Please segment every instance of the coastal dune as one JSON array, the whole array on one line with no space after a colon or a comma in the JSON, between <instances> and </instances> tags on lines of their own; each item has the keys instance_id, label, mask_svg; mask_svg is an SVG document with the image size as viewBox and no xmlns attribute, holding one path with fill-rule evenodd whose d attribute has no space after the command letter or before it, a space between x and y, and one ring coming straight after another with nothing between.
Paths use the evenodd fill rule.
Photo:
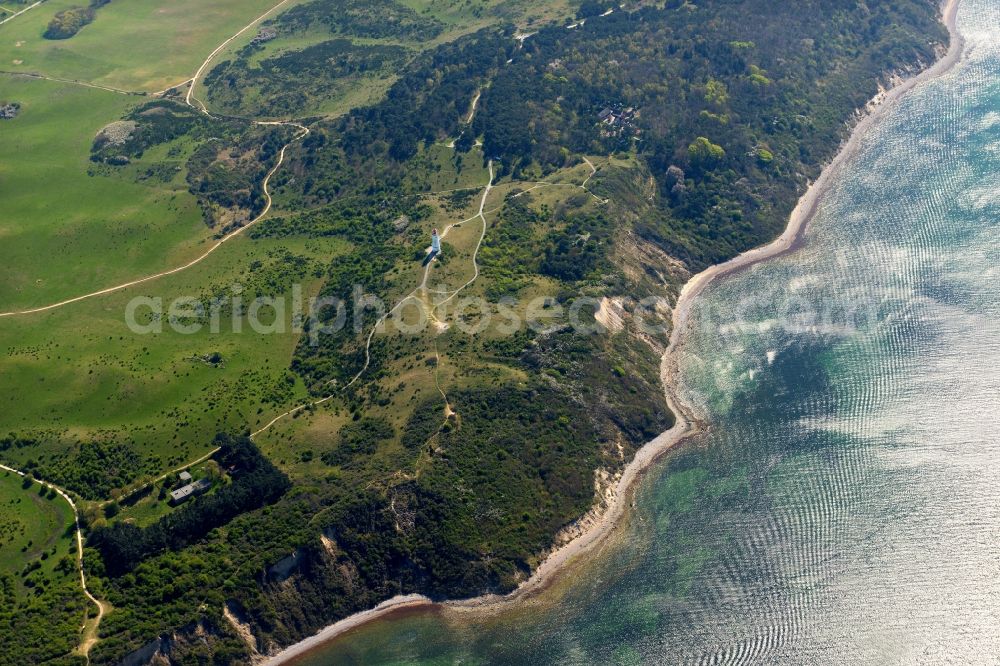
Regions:
<instances>
[{"instance_id":1,"label":"coastal dune","mask_svg":"<svg viewBox=\"0 0 1000 666\"><path fill-rule=\"evenodd\" d=\"M261 661L271 666L290 664L346 632L379 618L417 608L434 606L450 612L493 614L542 591L568 570L581 554L590 552L614 534L630 503L637 482L657 459L676 445L702 430L703 425L692 407L683 402L678 393L678 365L693 305L698 297L713 281L759 263L794 251L802 245L808 225L815 215L824 196L843 168L858 152L863 138L870 128L890 111L900 98L920 84L945 74L962 59L964 41L956 26L959 0L947 0L942 9L942 19L950 35L949 49L934 65L917 75L878 95L869 106L838 153L800 199L790 217L785 231L770 244L746 252L726 262L713 266L694 276L683 287L673 313L671 338L661 364L661 375L667 404L676 416L675 426L644 445L624 470L615 487L612 500L604 511L587 522L587 527L579 532L574 539L550 553L529 579L508 595L488 595L471 599L438 603L418 594L394 597L373 608L350 616L269 658L262 657Z\"/></svg>"}]
</instances>

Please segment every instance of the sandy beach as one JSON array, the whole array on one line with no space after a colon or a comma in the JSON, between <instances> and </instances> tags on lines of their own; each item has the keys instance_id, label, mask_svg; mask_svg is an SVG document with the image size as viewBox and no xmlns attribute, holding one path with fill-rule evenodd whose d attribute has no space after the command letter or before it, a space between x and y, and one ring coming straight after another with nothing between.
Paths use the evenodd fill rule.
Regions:
<instances>
[{"instance_id":1,"label":"sandy beach","mask_svg":"<svg viewBox=\"0 0 1000 666\"><path fill-rule=\"evenodd\" d=\"M662 361L661 375L667 403L677 418L675 426L643 446L624 470L616 484L612 500L604 511L586 522L587 527L572 540L550 553L529 579L507 596L489 595L466 600L436 603L420 595L395 596L374 608L348 617L262 661L270 666L288 664L322 646L337 636L375 619L421 607L435 606L449 612L495 613L545 589L579 556L592 550L614 532L630 504L636 483L656 460L678 443L698 432L702 426L691 407L683 403L677 394L678 359L688 325L688 319L695 299L716 279L747 268L758 263L796 250L803 242L808 225L815 215L824 196L844 165L856 155L868 130L886 114L903 95L922 83L942 75L960 61L965 44L956 27L959 0L947 0L943 7L943 21L951 35L947 53L927 70L879 94L869 106L838 153L798 202L782 235L769 244L749 251L729 261L709 268L691 278L683 288L673 313L671 339Z\"/></svg>"}]
</instances>

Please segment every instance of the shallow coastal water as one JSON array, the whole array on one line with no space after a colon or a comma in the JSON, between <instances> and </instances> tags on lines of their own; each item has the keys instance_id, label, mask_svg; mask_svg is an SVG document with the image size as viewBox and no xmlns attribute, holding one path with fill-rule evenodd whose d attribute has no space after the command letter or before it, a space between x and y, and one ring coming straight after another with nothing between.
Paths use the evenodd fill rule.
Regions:
<instances>
[{"instance_id":1,"label":"shallow coastal water","mask_svg":"<svg viewBox=\"0 0 1000 666\"><path fill-rule=\"evenodd\" d=\"M799 251L717 281L698 298L680 364L684 395L712 423L710 430L669 455L643 480L622 533L534 600L491 616L423 608L373 622L345 635L297 663L581 663L984 664L1000 662L1000 98L1000 0L963 0L958 24L967 41L965 58L953 71L916 89L866 135L861 151L838 175Z\"/></svg>"}]
</instances>

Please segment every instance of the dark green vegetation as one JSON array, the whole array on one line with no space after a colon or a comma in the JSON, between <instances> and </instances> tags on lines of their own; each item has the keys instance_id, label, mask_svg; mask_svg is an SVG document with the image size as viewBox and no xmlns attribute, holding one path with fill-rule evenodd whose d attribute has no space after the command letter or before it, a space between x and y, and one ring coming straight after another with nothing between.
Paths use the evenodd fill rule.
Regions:
<instances>
[{"instance_id":1,"label":"dark green vegetation","mask_svg":"<svg viewBox=\"0 0 1000 666\"><path fill-rule=\"evenodd\" d=\"M323 452L321 458L324 463L333 466L343 466L350 463L359 456L376 453L379 443L392 439L395 434L394 427L383 419L363 418L358 421L343 426L338 433L339 439L334 448ZM412 430L404 434L404 439L411 435Z\"/></svg>"},{"instance_id":2,"label":"dark green vegetation","mask_svg":"<svg viewBox=\"0 0 1000 666\"><path fill-rule=\"evenodd\" d=\"M100 551L105 571L109 576L115 577L132 570L144 560L164 550L179 550L193 541L205 536L210 530L224 525L240 514L274 502L289 488L290 484L286 476L261 454L248 438L234 438L220 435L214 442L221 448L213 457L233 480L212 494L197 498L148 527L141 528L129 523L117 523L110 527L98 528L92 532L89 543Z\"/></svg>"},{"instance_id":3,"label":"dark green vegetation","mask_svg":"<svg viewBox=\"0 0 1000 666\"><path fill-rule=\"evenodd\" d=\"M443 32L446 26L442 21L393 0L335 0L314 0L294 7L263 23L257 36L231 58L216 65L204 78L209 100L215 108L227 113L288 117L355 106L384 90L409 60Z\"/></svg>"},{"instance_id":4,"label":"dark green vegetation","mask_svg":"<svg viewBox=\"0 0 1000 666\"><path fill-rule=\"evenodd\" d=\"M284 12L266 25L274 27L279 33L298 33L317 28L332 34L369 39L396 38L424 41L437 37L443 30L443 24L436 19L421 16L413 9L392 0L314 0Z\"/></svg>"},{"instance_id":5,"label":"dark green vegetation","mask_svg":"<svg viewBox=\"0 0 1000 666\"><path fill-rule=\"evenodd\" d=\"M101 500L111 496L112 491L125 487L141 473L153 474L159 470L151 461L144 464L133 444L122 442L88 442L79 444L75 450L53 459L42 461L28 459L22 467L25 471L70 490L86 499ZM0 440L0 452L11 449L32 449L39 443L35 440L7 437Z\"/></svg>"},{"instance_id":6,"label":"dark green vegetation","mask_svg":"<svg viewBox=\"0 0 1000 666\"><path fill-rule=\"evenodd\" d=\"M47 27L43 36L48 39L67 39L73 36L81 29L94 20L96 13L92 7L75 7L57 12Z\"/></svg>"},{"instance_id":7,"label":"dark green vegetation","mask_svg":"<svg viewBox=\"0 0 1000 666\"><path fill-rule=\"evenodd\" d=\"M408 63L435 51L436 47L484 26L517 21L524 27L542 25L547 17L564 15L566 10L561 0L540 5L523 0L410 0L404 3L397 0L313 0L295 6L263 22L254 36L238 49L221 57L204 78L205 98L215 110L234 115L280 117L338 116L352 109L379 101L399 77L414 72Z\"/></svg>"},{"instance_id":8,"label":"dark green vegetation","mask_svg":"<svg viewBox=\"0 0 1000 666\"><path fill-rule=\"evenodd\" d=\"M8 119L12 119L16 117L20 109L20 104L17 102L11 102L0 100L0 120Z\"/></svg>"},{"instance_id":9,"label":"dark green vegetation","mask_svg":"<svg viewBox=\"0 0 1000 666\"><path fill-rule=\"evenodd\" d=\"M499 72L483 95L473 132L482 135L486 154L499 158L515 177L525 164L536 163L552 168L564 165L569 152L600 153L628 147L632 141L594 126L601 107L617 104L640 110L634 125L641 131L635 145L657 180L661 204L658 214L642 221L641 232L695 269L717 262L770 238L781 229L807 178L813 178L843 136L845 118L873 95L877 78L889 70L934 60L934 37L943 38L943 27L932 23L928 2L877 3L867 11L850 4L809 1L778 7L764 0L686 5L676 10L642 9L635 12L616 12L569 31L554 26L530 37L512 64Z\"/></svg>"},{"instance_id":10,"label":"dark green vegetation","mask_svg":"<svg viewBox=\"0 0 1000 666\"><path fill-rule=\"evenodd\" d=\"M490 75L498 72L517 47L510 35L493 31L483 31L425 53L411 64L389 91L386 100L376 105L356 109L337 121L320 124L316 129L316 134L303 143L299 163L303 177L284 193L294 201L305 203L329 202L338 196L359 192L371 194L396 191L404 182L407 161L417 155L419 146L459 135L463 127L462 121L476 92L488 82Z\"/></svg>"},{"instance_id":11,"label":"dark green vegetation","mask_svg":"<svg viewBox=\"0 0 1000 666\"><path fill-rule=\"evenodd\" d=\"M442 20L391 2L308 2L266 21L257 40L211 70L205 81L209 106L232 115L213 118L163 99L129 108L99 134L90 154L93 179L182 180L219 234L243 223L262 208L261 181L293 130L258 126L236 116L309 114L360 86L383 82L386 97L331 119L309 118L310 135L290 148L272 183L277 214L217 253L229 272L192 271L186 284L204 303L227 293L235 279L252 295L286 294L294 281L310 281L314 294L344 301L347 326L312 343L311 328L269 356L266 339L201 337L196 352L165 336L146 347L118 337L135 359L115 391L86 390L108 404L91 406L101 414L131 400L147 420L132 433L112 426L132 415L116 412L80 437L70 427L11 435L5 455L89 500L120 498L125 487L186 463L210 448L209 424L236 434L259 428L309 394L332 399L295 413L249 443L240 435L223 435L214 490L175 509L164 507L165 486L117 503L84 507L90 528L85 562L97 594L115 608L102 622L91 662L110 665L159 636L171 634L170 659L177 663L246 663L253 651L268 652L397 593L420 592L439 598L509 591L528 576L558 532L580 517L644 442L670 426L657 371L667 331L641 331L639 298L654 297L669 306L689 272L770 239L779 231L807 179L835 152L847 122L888 71L930 61L939 29L931 0L876 5L710 1L600 15L607 5L587 2L578 9L588 22L569 31L559 22L517 41L514 27L493 27L447 41ZM459 222L444 241L444 256L428 268L429 283L492 299L492 316L524 315L531 299L542 301L543 324L506 333L490 326L472 336L460 329L486 316L422 293L408 303L434 322L416 333L387 331L368 337L380 313L353 300L355 286L393 305L420 285L429 229ZM153 409L139 376L160 373L191 379L160 391L198 394L183 408ZM7 354L38 385L30 363L51 351L12 345ZM482 218L477 218L487 158L498 172ZM606 323L591 335L570 329L566 313L575 310L584 324ZM247 645L222 613L227 608L254 636ZM472 258L482 232L476 281ZM331 306L320 323L332 323L339 313ZM593 177L581 154L599 165ZM80 344L98 345L92 332Z\"/></svg>"},{"instance_id":12,"label":"dark green vegetation","mask_svg":"<svg viewBox=\"0 0 1000 666\"><path fill-rule=\"evenodd\" d=\"M123 119L106 126L96 137L92 148L91 161L120 167L142 157L148 149L167 144L175 144L166 154L166 159L146 167L140 175L141 179L171 181L178 172L185 171L191 194L196 196L207 224L222 235L256 216L264 206L263 179L274 163L281 148L292 137L292 130L282 126L262 128L239 119L220 119L200 113L177 102L162 100L141 105ZM195 146L187 156L182 148L181 143Z\"/></svg>"},{"instance_id":13,"label":"dark green vegetation","mask_svg":"<svg viewBox=\"0 0 1000 666\"><path fill-rule=\"evenodd\" d=\"M400 46L356 44L347 39L333 39L303 49L264 59L255 67L249 67L248 56L254 51L248 46L236 61L227 61L213 69L205 79L205 84L210 87L210 101L219 108L239 114L248 104L245 96L249 93L259 98L256 105L260 112L269 116L295 115L302 112L315 97L332 98L345 93L364 77L375 75L386 76L402 64L409 55L408 50Z\"/></svg>"},{"instance_id":14,"label":"dark green vegetation","mask_svg":"<svg viewBox=\"0 0 1000 666\"><path fill-rule=\"evenodd\" d=\"M68 654L77 645L78 629L87 608L78 583L75 544L70 537L72 514L66 501L38 483L0 469L0 664L23 664L47 662Z\"/></svg>"},{"instance_id":15,"label":"dark green vegetation","mask_svg":"<svg viewBox=\"0 0 1000 666\"><path fill-rule=\"evenodd\" d=\"M511 199L504 207L494 228L490 231L484 254L484 265L493 267L498 275L506 273L515 281L518 277L538 273L569 283L594 275L596 270L603 269L602 273L612 269L607 263L606 248L615 230L613 225L606 215L599 213L571 215L559 221L564 224L551 229L544 229L548 220L524 204L522 199ZM490 289L498 297L516 294L516 288L504 289L504 279Z\"/></svg>"},{"instance_id":16,"label":"dark green vegetation","mask_svg":"<svg viewBox=\"0 0 1000 666\"><path fill-rule=\"evenodd\" d=\"M71 38L96 18L96 10L100 7L106 5L111 0L92 0L87 7L73 7L57 12L48 25L43 35L47 39L58 40Z\"/></svg>"}]
</instances>

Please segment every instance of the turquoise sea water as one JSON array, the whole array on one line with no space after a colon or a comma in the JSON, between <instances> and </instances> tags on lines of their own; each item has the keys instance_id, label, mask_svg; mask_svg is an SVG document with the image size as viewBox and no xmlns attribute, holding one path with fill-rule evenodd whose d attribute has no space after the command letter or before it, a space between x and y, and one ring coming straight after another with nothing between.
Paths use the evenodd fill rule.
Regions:
<instances>
[{"instance_id":1,"label":"turquoise sea water","mask_svg":"<svg viewBox=\"0 0 1000 666\"><path fill-rule=\"evenodd\" d=\"M681 366L686 395L712 422L711 430L667 457L642 483L623 538L609 544L536 601L489 618L426 610L370 624L335 641L304 663L703 664L1000 664L1000 85L1000 1L963 0L959 25L969 44L964 61L948 74L913 91L873 130L823 202L803 250L720 281L699 300Z\"/></svg>"}]
</instances>

